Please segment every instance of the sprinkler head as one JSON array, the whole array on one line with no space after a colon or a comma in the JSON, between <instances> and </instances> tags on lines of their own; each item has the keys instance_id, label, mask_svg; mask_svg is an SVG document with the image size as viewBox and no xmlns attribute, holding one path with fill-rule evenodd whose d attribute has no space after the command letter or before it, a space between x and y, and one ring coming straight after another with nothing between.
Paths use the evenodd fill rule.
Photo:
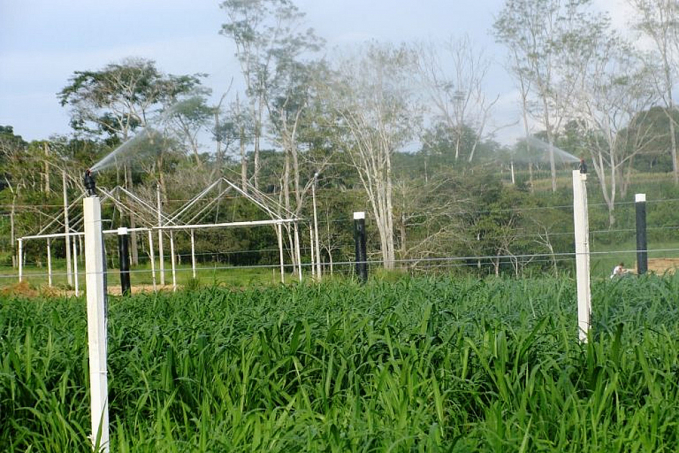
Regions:
<instances>
[{"instance_id":1,"label":"sprinkler head","mask_svg":"<svg viewBox=\"0 0 679 453\"><path fill-rule=\"evenodd\" d=\"M581 159L579 165L579 169L581 174L586 174L587 172L587 165L584 159Z\"/></svg>"},{"instance_id":2,"label":"sprinkler head","mask_svg":"<svg viewBox=\"0 0 679 453\"><path fill-rule=\"evenodd\" d=\"M96 186L95 181L90 169L88 169L85 173L83 181L88 194L88 196L96 196Z\"/></svg>"}]
</instances>

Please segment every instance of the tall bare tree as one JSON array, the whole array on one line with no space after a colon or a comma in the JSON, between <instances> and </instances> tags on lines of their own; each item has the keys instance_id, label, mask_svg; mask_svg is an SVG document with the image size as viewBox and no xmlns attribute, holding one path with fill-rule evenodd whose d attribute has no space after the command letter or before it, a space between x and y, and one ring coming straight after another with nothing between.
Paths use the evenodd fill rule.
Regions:
<instances>
[{"instance_id":1,"label":"tall bare tree","mask_svg":"<svg viewBox=\"0 0 679 453\"><path fill-rule=\"evenodd\" d=\"M386 269L394 268L395 255L393 205L392 156L394 152L404 149L413 135L414 125L418 115L414 107L411 75L416 66L414 52L404 46L396 47L371 43L359 57L341 61L337 70L340 80L329 90L330 102L337 115L337 124L347 132L341 145L358 175L366 194L379 232L382 258Z\"/></svg>"},{"instance_id":2,"label":"tall bare tree","mask_svg":"<svg viewBox=\"0 0 679 453\"><path fill-rule=\"evenodd\" d=\"M496 40L506 45L512 54L510 67L521 84L521 89L527 89L532 94L531 99L522 103L539 122L544 129L549 146L549 156L552 181L552 190L556 192L556 164L554 156L554 146L556 135L565 117L565 111L570 103L570 98L576 89L572 78L562 72L564 68L564 58L576 56L578 47L587 41L592 30L601 26L602 18L592 7L592 0L506 0L504 8L498 16L493 26Z\"/></svg>"},{"instance_id":3,"label":"tall bare tree","mask_svg":"<svg viewBox=\"0 0 679 453\"><path fill-rule=\"evenodd\" d=\"M316 36L312 29L301 29L304 15L290 0L225 0L220 5L227 15L228 21L222 26L221 33L232 39L236 46L236 55L239 61L246 86L251 116L254 120L253 155L254 164L253 179L255 188L259 188L260 158L261 140L264 134L264 124L272 89L278 76L278 70L289 62L294 61L305 53L318 50L322 44L322 40Z\"/></svg>"},{"instance_id":4,"label":"tall bare tree","mask_svg":"<svg viewBox=\"0 0 679 453\"><path fill-rule=\"evenodd\" d=\"M675 184L679 184L679 164L677 152L677 146L676 131L678 127L673 113L675 109L674 89L679 69L679 0L628 0L635 11L635 27L652 41L654 48L651 56L655 62L659 62L660 71L650 74L656 82L656 87L668 119L673 172Z\"/></svg>"},{"instance_id":5,"label":"tall bare tree","mask_svg":"<svg viewBox=\"0 0 679 453\"><path fill-rule=\"evenodd\" d=\"M466 158L470 163L473 159L475 151L484 134L484 130L491 110L498 98L488 99L484 89L484 81L490 67L490 60L486 58L482 50L476 48L467 36L456 39L452 38L444 44L442 53L432 44L418 46L418 68L436 119L446 125L450 130L455 131L454 156L456 162L461 156L465 126L472 129L475 133L473 143L470 144ZM450 62L449 67L443 62Z\"/></svg>"},{"instance_id":6,"label":"tall bare tree","mask_svg":"<svg viewBox=\"0 0 679 453\"><path fill-rule=\"evenodd\" d=\"M623 174L631 169L634 156L642 152L653 139L651 125L642 117L653 104L656 98L650 79L650 68L619 39L604 32L590 44L589 56L584 59L585 52L579 52L579 62L572 58L573 74L578 74L579 88L576 95L572 97L572 116L581 126L580 134L584 141L583 150L589 150L609 214L609 226L615 223L614 213L617 194L625 191Z\"/></svg>"}]
</instances>

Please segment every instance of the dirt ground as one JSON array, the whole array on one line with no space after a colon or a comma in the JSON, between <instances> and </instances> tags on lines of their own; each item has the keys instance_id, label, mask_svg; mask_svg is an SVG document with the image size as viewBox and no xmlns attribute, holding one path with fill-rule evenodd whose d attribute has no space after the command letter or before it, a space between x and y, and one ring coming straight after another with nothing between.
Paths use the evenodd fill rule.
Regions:
<instances>
[{"instance_id":1,"label":"dirt ground","mask_svg":"<svg viewBox=\"0 0 679 453\"><path fill-rule=\"evenodd\" d=\"M49 297L68 297L75 296L75 291L71 289L68 290L60 288L43 286L38 289L32 287L25 281L0 289L0 296L17 295L32 297L44 296ZM153 285L135 285L131 287L132 294L149 293L154 291ZM120 286L110 286L106 289L108 294L117 296L121 295L121 290ZM163 286L157 285L156 289L160 291L173 291L173 285L165 285ZM84 290L80 288L80 295L84 295ZM177 290L182 288L178 285Z\"/></svg>"},{"instance_id":2,"label":"dirt ground","mask_svg":"<svg viewBox=\"0 0 679 453\"><path fill-rule=\"evenodd\" d=\"M675 273L676 269L679 268L679 258L652 258L648 260L648 271L662 276L666 272L671 274Z\"/></svg>"}]
</instances>

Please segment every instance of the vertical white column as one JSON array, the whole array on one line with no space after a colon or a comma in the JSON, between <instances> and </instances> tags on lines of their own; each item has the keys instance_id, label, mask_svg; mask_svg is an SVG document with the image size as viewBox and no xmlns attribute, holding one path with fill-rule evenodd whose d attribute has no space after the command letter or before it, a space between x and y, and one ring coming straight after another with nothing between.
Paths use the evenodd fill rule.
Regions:
<instances>
[{"instance_id":1,"label":"vertical white column","mask_svg":"<svg viewBox=\"0 0 679 453\"><path fill-rule=\"evenodd\" d=\"M300 282L302 281L303 277L302 273L301 260L300 240L299 233L299 226L297 221L295 221L294 226L294 243L298 266L298 277Z\"/></svg>"},{"instance_id":2,"label":"vertical white column","mask_svg":"<svg viewBox=\"0 0 679 453\"><path fill-rule=\"evenodd\" d=\"M175 245L174 244L173 233L171 230L170 235L170 245L171 261L172 279L173 291L177 291L176 270Z\"/></svg>"},{"instance_id":3,"label":"vertical white column","mask_svg":"<svg viewBox=\"0 0 679 453\"><path fill-rule=\"evenodd\" d=\"M315 251L316 253L316 278L320 281L322 275L321 266L321 260L319 239L318 222L317 209L316 198L316 194L315 190L318 178L319 173L317 171L314 175L314 183L312 186L313 212L314 228ZM313 259L312 264L313 266Z\"/></svg>"},{"instance_id":4,"label":"vertical white column","mask_svg":"<svg viewBox=\"0 0 679 453\"><path fill-rule=\"evenodd\" d=\"M587 341L588 332L590 328L591 306L589 238L588 210L586 184L587 174L574 169L573 174L573 190L576 266L576 272L578 315L578 321L579 339L583 342Z\"/></svg>"},{"instance_id":5,"label":"vertical white column","mask_svg":"<svg viewBox=\"0 0 679 453\"><path fill-rule=\"evenodd\" d=\"M196 277L196 265L195 248L195 244L194 231L192 228L190 237L191 239L191 248L192 268L192 275L195 280Z\"/></svg>"},{"instance_id":6,"label":"vertical white column","mask_svg":"<svg viewBox=\"0 0 679 453\"><path fill-rule=\"evenodd\" d=\"M281 279L281 283L285 283L284 257L282 226L280 222L276 224L277 231L277 235L279 250L280 273Z\"/></svg>"},{"instance_id":7,"label":"vertical white column","mask_svg":"<svg viewBox=\"0 0 679 453\"><path fill-rule=\"evenodd\" d=\"M163 248L163 232L161 228L158 231L159 263L160 281L161 286L165 285L164 253ZM156 196L157 194L157 215L158 227L162 227L162 207L161 200L160 185L157 185Z\"/></svg>"},{"instance_id":8,"label":"vertical white column","mask_svg":"<svg viewBox=\"0 0 679 453\"><path fill-rule=\"evenodd\" d=\"M73 285L72 274L71 253L70 238L69 234L70 230L69 225L69 210L67 192L67 178L66 173L64 170L62 173L63 201L64 205L64 224L66 236L64 237L65 241L66 263L67 285Z\"/></svg>"},{"instance_id":9,"label":"vertical white column","mask_svg":"<svg viewBox=\"0 0 679 453\"><path fill-rule=\"evenodd\" d=\"M151 262L152 282L154 291L157 291L156 275L155 264L154 248L153 239L153 233L151 229L148 230L149 250L150 258Z\"/></svg>"},{"instance_id":10,"label":"vertical white column","mask_svg":"<svg viewBox=\"0 0 679 453\"><path fill-rule=\"evenodd\" d=\"M311 265L311 273L312 279L316 279L316 273L315 252L314 237L313 230L313 226L309 226L310 247L310 251L311 259L310 257Z\"/></svg>"},{"instance_id":11,"label":"vertical white column","mask_svg":"<svg viewBox=\"0 0 679 453\"><path fill-rule=\"evenodd\" d=\"M109 431L107 381L107 313L104 246L103 241L101 217L101 207L99 198L95 196L85 197L83 202L84 214L87 313L88 323L89 362L91 403L91 422L93 447L98 447L99 452L109 453Z\"/></svg>"},{"instance_id":12,"label":"vertical white column","mask_svg":"<svg viewBox=\"0 0 679 453\"><path fill-rule=\"evenodd\" d=\"M74 237L71 242L73 251L72 256L73 256L72 260L73 264L73 279L75 296L78 297L79 295L79 287L78 266L78 262L77 249L76 240Z\"/></svg>"},{"instance_id":13,"label":"vertical white column","mask_svg":"<svg viewBox=\"0 0 679 453\"><path fill-rule=\"evenodd\" d=\"M19 282L22 282L23 278L23 241L22 239L18 239L18 256L19 260L18 267L18 276Z\"/></svg>"},{"instance_id":14,"label":"vertical white column","mask_svg":"<svg viewBox=\"0 0 679 453\"><path fill-rule=\"evenodd\" d=\"M51 287L53 286L52 259L51 254L51 238L47 238L47 256L48 278L48 286Z\"/></svg>"}]
</instances>

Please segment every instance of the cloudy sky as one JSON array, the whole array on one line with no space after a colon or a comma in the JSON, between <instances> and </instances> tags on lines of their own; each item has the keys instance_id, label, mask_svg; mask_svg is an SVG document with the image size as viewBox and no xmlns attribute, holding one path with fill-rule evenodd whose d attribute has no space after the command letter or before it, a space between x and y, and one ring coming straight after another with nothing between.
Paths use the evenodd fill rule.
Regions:
<instances>
[{"instance_id":1,"label":"cloudy sky","mask_svg":"<svg viewBox=\"0 0 679 453\"><path fill-rule=\"evenodd\" d=\"M68 110L60 106L56 94L65 86L75 71L97 70L128 57L139 57L154 60L161 71L173 74L208 73L206 85L212 88L216 97L225 92L233 79L237 88L241 79L231 42L218 31L227 18L216 0L0 0L0 125L10 125L26 140L46 139L55 134L69 134ZM487 80L489 97L501 96L495 112L496 127L518 120L519 111L512 82L503 69L504 50L493 42L489 32L495 16L502 7L504 0L296 0L297 7L307 14L307 24L327 40L328 48L340 48L370 39L393 42L448 39L466 34L495 61ZM597 0L600 6L613 13L616 24L625 24L623 0ZM498 134L499 140L507 142L520 135L520 128L504 127Z\"/></svg>"}]
</instances>

